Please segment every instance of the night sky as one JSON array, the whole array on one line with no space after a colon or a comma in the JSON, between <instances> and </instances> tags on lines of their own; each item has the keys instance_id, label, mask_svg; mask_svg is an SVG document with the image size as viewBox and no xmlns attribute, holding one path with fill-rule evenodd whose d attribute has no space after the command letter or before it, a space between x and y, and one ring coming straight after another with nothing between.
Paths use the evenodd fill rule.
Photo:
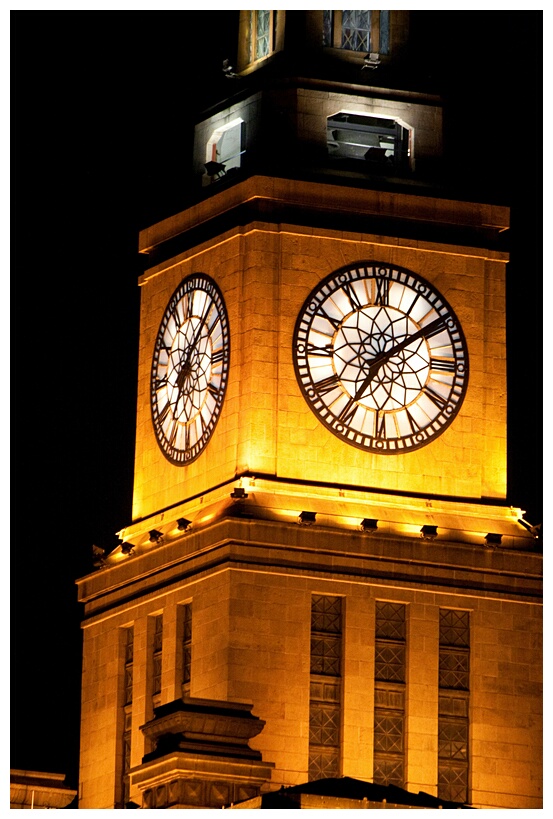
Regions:
<instances>
[{"instance_id":1,"label":"night sky","mask_svg":"<svg viewBox=\"0 0 553 819\"><path fill-rule=\"evenodd\" d=\"M145 266L137 252L138 230L184 207L191 161L193 115L226 88L220 66L235 49L236 12L12 11L12 261L11 370L12 376L11 605L11 685L12 767L67 773L69 786L77 788L80 684L80 618L75 580L92 571L92 543L111 551L119 542L114 533L131 522L131 507L138 337L138 278ZM541 455L542 245L541 180L542 12L481 12L420 12L417 24L429 41L419 68L444 96L446 108L446 150L459 158L458 175L469 169L494 190L501 189L512 206L512 240L508 290L509 364L509 503L524 508L531 524L542 523Z\"/></svg>"}]
</instances>

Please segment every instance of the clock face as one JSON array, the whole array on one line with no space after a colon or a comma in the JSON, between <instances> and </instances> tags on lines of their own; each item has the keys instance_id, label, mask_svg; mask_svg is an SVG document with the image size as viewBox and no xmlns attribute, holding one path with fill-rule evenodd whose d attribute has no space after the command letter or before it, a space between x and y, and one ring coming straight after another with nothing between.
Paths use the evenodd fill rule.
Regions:
<instances>
[{"instance_id":1,"label":"clock face","mask_svg":"<svg viewBox=\"0 0 553 819\"><path fill-rule=\"evenodd\" d=\"M198 273L184 279L171 297L160 325L155 344L151 375L151 404L153 424L158 444L168 460L177 465L190 463L200 455L212 435L220 413L226 389L230 354L228 319L224 301L216 284L208 276Z\"/></svg>"},{"instance_id":2,"label":"clock face","mask_svg":"<svg viewBox=\"0 0 553 819\"><path fill-rule=\"evenodd\" d=\"M293 345L294 361L298 383L312 411L334 434L359 449L386 454L409 452L430 443L448 427L460 409L468 384L468 352L460 324L451 307L435 288L420 276L406 269L375 262L361 262L341 269L327 277L314 289L304 304L296 322Z\"/></svg>"}]
</instances>

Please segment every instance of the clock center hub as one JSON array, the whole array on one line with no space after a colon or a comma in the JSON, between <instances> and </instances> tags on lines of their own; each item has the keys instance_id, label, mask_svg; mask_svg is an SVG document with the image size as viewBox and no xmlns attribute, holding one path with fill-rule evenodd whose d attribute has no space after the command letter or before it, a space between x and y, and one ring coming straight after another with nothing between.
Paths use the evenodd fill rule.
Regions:
<instances>
[{"instance_id":1,"label":"clock center hub","mask_svg":"<svg viewBox=\"0 0 553 819\"><path fill-rule=\"evenodd\" d=\"M182 389L184 382L192 373L192 367L191 362L187 360L183 365L177 377L177 386Z\"/></svg>"}]
</instances>

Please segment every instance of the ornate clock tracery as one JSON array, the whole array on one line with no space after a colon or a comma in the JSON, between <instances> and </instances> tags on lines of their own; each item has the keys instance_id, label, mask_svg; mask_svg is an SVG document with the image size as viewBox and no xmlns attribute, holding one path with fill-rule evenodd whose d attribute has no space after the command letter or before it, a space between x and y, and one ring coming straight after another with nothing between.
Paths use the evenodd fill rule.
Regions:
<instances>
[{"instance_id":1,"label":"ornate clock tracery","mask_svg":"<svg viewBox=\"0 0 553 819\"><path fill-rule=\"evenodd\" d=\"M420 276L406 269L376 262L361 262L341 269L325 278L312 292L303 305L296 323L293 342L294 362L298 383L311 410L334 434L356 447L369 451L390 454L411 451L430 443L448 427L460 409L468 384L468 352L461 326L452 308L433 286Z\"/></svg>"},{"instance_id":2,"label":"ornate clock tracery","mask_svg":"<svg viewBox=\"0 0 553 819\"><path fill-rule=\"evenodd\" d=\"M228 318L222 294L214 281L204 274L196 273L184 279L172 295L161 322L154 346L150 387L152 419L157 441L165 457L172 463L178 465L190 463L201 454L212 434L219 417L227 385L230 350Z\"/></svg>"}]
</instances>

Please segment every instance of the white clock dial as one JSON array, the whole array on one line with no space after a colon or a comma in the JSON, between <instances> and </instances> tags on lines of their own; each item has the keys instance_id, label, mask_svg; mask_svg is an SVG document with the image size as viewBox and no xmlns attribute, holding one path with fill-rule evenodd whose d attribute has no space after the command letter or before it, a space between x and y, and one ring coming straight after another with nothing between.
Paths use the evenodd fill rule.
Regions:
<instances>
[{"instance_id":1,"label":"white clock dial","mask_svg":"<svg viewBox=\"0 0 553 819\"><path fill-rule=\"evenodd\" d=\"M414 450L431 442L448 427L461 407L468 381L468 352L460 324L451 307L430 283L409 270L376 262L364 262L344 268L326 277L307 299L296 321L293 345L294 361L298 383L311 409L332 432L354 446L370 451L393 454Z\"/></svg>"},{"instance_id":2,"label":"white clock dial","mask_svg":"<svg viewBox=\"0 0 553 819\"><path fill-rule=\"evenodd\" d=\"M172 463L180 465L189 463L199 456L209 441L219 417L227 384L230 351L228 319L222 295L218 287L209 277L198 273L184 279L171 297L160 325L155 344L151 375L151 404L153 425L158 443L163 453Z\"/></svg>"}]
</instances>

